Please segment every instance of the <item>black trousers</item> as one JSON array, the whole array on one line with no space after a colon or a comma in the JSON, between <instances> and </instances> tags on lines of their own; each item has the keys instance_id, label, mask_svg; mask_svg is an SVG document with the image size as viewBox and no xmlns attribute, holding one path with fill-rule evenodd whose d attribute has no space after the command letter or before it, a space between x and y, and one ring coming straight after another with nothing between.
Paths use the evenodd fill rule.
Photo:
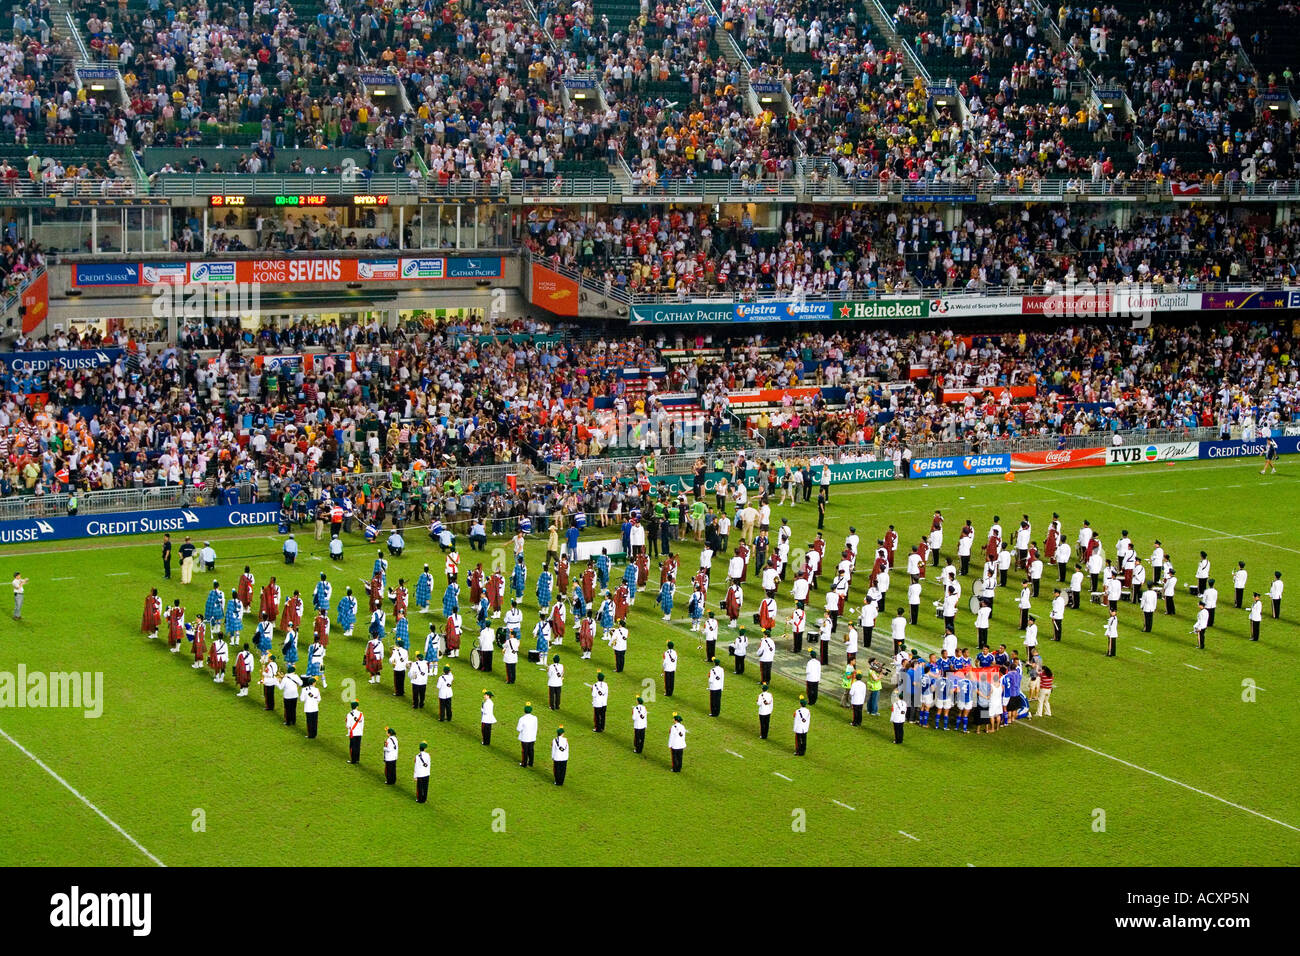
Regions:
<instances>
[{"instance_id":1,"label":"black trousers","mask_svg":"<svg viewBox=\"0 0 1300 956\"><path fill-rule=\"evenodd\" d=\"M1205 629L1196 632L1198 648L1204 651L1205 647Z\"/></svg>"},{"instance_id":2,"label":"black trousers","mask_svg":"<svg viewBox=\"0 0 1300 956\"><path fill-rule=\"evenodd\" d=\"M894 736L894 742L900 745L903 741L905 723L901 722L893 722Z\"/></svg>"},{"instance_id":3,"label":"black trousers","mask_svg":"<svg viewBox=\"0 0 1300 956\"><path fill-rule=\"evenodd\" d=\"M807 696L809 705L815 705L818 699L819 683L805 680L806 696Z\"/></svg>"},{"instance_id":4,"label":"black trousers","mask_svg":"<svg viewBox=\"0 0 1300 956\"><path fill-rule=\"evenodd\" d=\"M1234 607L1238 609L1242 608L1242 602L1244 593L1244 589L1237 588L1239 589L1234 589Z\"/></svg>"},{"instance_id":5,"label":"black trousers","mask_svg":"<svg viewBox=\"0 0 1300 956\"><path fill-rule=\"evenodd\" d=\"M1280 612L1281 598L1277 599L1272 599L1272 615L1274 619L1278 619L1280 616Z\"/></svg>"},{"instance_id":6,"label":"black trousers","mask_svg":"<svg viewBox=\"0 0 1300 956\"><path fill-rule=\"evenodd\" d=\"M1031 579L1032 592L1032 596L1036 598L1039 597L1040 593L1041 577L1036 579Z\"/></svg>"},{"instance_id":7,"label":"black trousers","mask_svg":"<svg viewBox=\"0 0 1300 956\"><path fill-rule=\"evenodd\" d=\"M978 645L980 648L984 648L988 646L988 628L977 628L978 641Z\"/></svg>"},{"instance_id":8,"label":"black trousers","mask_svg":"<svg viewBox=\"0 0 1300 956\"><path fill-rule=\"evenodd\" d=\"M968 576L969 572L970 555L964 555L960 557L960 572L961 576Z\"/></svg>"},{"instance_id":9,"label":"black trousers","mask_svg":"<svg viewBox=\"0 0 1300 956\"><path fill-rule=\"evenodd\" d=\"M535 742L521 742L521 766L530 767L534 765L534 760Z\"/></svg>"},{"instance_id":10,"label":"black trousers","mask_svg":"<svg viewBox=\"0 0 1300 956\"><path fill-rule=\"evenodd\" d=\"M385 781L386 785L395 785L396 781L396 769L397 765L395 760L384 762Z\"/></svg>"},{"instance_id":11,"label":"black trousers","mask_svg":"<svg viewBox=\"0 0 1300 956\"><path fill-rule=\"evenodd\" d=\"M360 757L361 743L362 739L361 736L351 736L349 739L349 758L351 763L358 764Z\"/></svg>"},{"instance_id":12,"label":"black trousers","mask_svg":"<svg viewBox=\"0 0 1300 956\"><path fill-rule=\"evenodd\" d=\"M517 663L513 662L505 662L506 674L506 684L515 684Z\"/></svg>"},{"instance_id":13,"label":"black trousers","mask_svg":"<svg viewBox=\"0 0 1300 956\"><path fill-rule=\"evenodd\" d=\"M623 672L625 664L625 659L626 651L616 650L614 652L616 660L615 671L617 673Z\"/></svg>"},{"instance_id":14,"label":"black trousers","mask_svg":"<svg viewBox=\"0 0 1300 956\"><path fill-rule=\"evenodd\" d=\"M829 661L829 651L830 641L819 641L820 652L819 655L820 662L824 665L828 665Z\"/></svg>"},{"instance_id":15,"label":"black trousers","mask_svg":"<svg viewBox=\"0 0 1300 956\"><path fill-rule=\"evenodd\" d=\"M416 798L418 803L425 803L427 799L430 778L427 776L416 778Z\"/></svg>"},{"instance_id":16,"label":"black trousers","mask_svg":"<svg viewBox=\"0 0 1300 956\"><path fill-rule=\"evenodd\" d=\"M319 711L305 712L305 717L307 733L306 736L309 739L315 739L317 735Z\"/></svg>"},{"instance_id":17,"label":"black trousers","mask_svg":"<svg viewBox=\"0 0 1300 956\"><path fill-rule=\"evenodd\" d=\"M606 721L607 707L593 707L593 724L595 732L604 732Z\"/></svg>"},{"instance_id":18,"label":"black trousers","mask_svg":"<svg viewBox=\"0 0 1300 956\"><path fill-rule=\"evenodd\" d=\"M1212 627L1215 622L1215 614L1216 608L1208 608L1208 625Z\"/></svg>"},{"instance_id":19,"label":"black trousers","mask_svg":"<svg viewBox=\"0 0 1300 956\"><path fill-rule=\"evenodd\" d=\"M852 707L853 716L852 721L852 726L861 726L862 720L863 704L853 704Z\"/></svg>"},{"instance_id":20,"label":"black trousers","mask_svg":"<svg viewBox=\"0 0 1300 956\"><path fill-rule=\"evenodd\" d=\"M911 623L914 627L918 624L919 616L919 612L920 604L910 604L910 615Z\"/></svg>"},{"instance_id":21,"label":"black trousers","mask_svg":"<svg viewBox=\"0 0 1300 956\"><path fill-rule=\"evenodd\" d=\"M760 661L760 678L762 683L771 683L772 661Z\"/></svg>"},{"instance_id":22,"label":"black trousers","mask_svg":"<svg viewBox=\"0 0 1300 956\"><path fill-rule=\"evenodd\" d=\"M839 613L837 609L833 611L828 611L828 616L832 624L831 632L834 633L837 631L838 619Z\"/></svg>"},{"instance_id":23,"label":"black trousers","mask_svg":"<svg viewBox=\"0 0 1300 956\"><path fill-rule=\"evenodd\" d=\"M634 733L633 746L634 752L639 754L643 752L646 731L643 727L642 729L634 729Z\"/></svg>"},{"instance_id":24,"label":"black trousers","mask_svg":"<svg viewBox=\"0 0 1300 956\"><path fill-rule=\"evenodd\" d=\"M1202 595L1208 586L1208 578L1197 578L1198 595Z\"/></svg>"},{"instance_id":25,"label":"black trousers","mask_svg":"<svg viewBox=\"0 0 1300 956\"><path fill-rule=\"evenodd\" d=\"M953 616L946 616L943 618L945 631L951 630L955 637L955 615Z\"/></svg>"},{"instance_id":26,"label":"black trousers","mask_svg":"<svg viewBox=\"0 0 1300 956\"><path fill-rule=\"evenodd\" d=\"M287 726L296 726L297 706L298 698L285 698L283 702L284 716L284 724Z\"/></svg>"},{"instance_id":27,"label":"black trousers","mask_svg":"<svg viewBox=\"0 0 1300 956\"><path fill-rule=\"evenodd\" d=\"M745 667L746 655L734 655L734 673L740 675L744 673Z\"/></svg>"},{"instance_id":28,"label":"black trousers","mask_svg":"<svg viewBox=\"0 0 1300 956\"><path fill-rule=\"evenodd\" d=\"M711 661L715 655L716 645L716 639L711 640L706 640L705 644L706 656L706 661Z\"/></svg>"},{"instance_id":29,"label":"black trousers","mask_svg":"<svg viewBox=\"0 0 1300 956\"><path fill-rule=\"evenodd\" d=\"M452 720L452 698L443 698L439 697L439 722Z\"/></svg>"},{"instance_id":30,"label":"black trousers","mask_svg":"<svg viewBox=\"0 0 1300 956\"><path fill-rule=\"evenodd\" d=\"M807 733L795 733L795 755L802 756L806 754L807 738Z\"/></svg>"},{"instance_id":31,"label":"black trousers","mask_svg":"<svg viewBox=\"0 0 1300 956\"><path fill-rule=\"evenodd\" d=\"M1098 590L1099 574L1090 574L1091 586L1091 591L1095 592Z\"/></svg>"},{"instance_id":32,"label":"black trousers","mask_svg":"<svg viewBox=\"0 0 1300 956\"><path fill-rule=\"evenodd\" d=\"M480 650L480 670L489 673L493 670L493 650Z\"/></svg>"},{"instance_id":33,"label":"black trousers","mask_svg":"<svg viewBox=\"0 0 1300 956\"><path fill-rule=\"evenodd\" d=\"M558 761L553 761L553 770L554 780L556 785L563 785L567 771L568 760L562 760Z\"/></svg>"},{"instance_id":34,"label":"black trousers","mask_svg":"<svg viewBox=\"0 0 1300 956\"><path fill-rule=\"evenodd\" d=\"M862 636L862 646L869 649L872 645L873 633L873 627L863 627Z\"/></svg>"},{"instance_id":35,"label":"black trousers","mask_svg":"<svg viewBox=\"0 0 1300 956\"><path fill-rule=\"evenodd\" d=\"M720 715L722 696L722 690L709 690L710 700L710 716L716 717Z\"/></svg>"},{"instance_id":36,"label":"black trousers","mask_svg":"<svg viewBox=\"0 0 1300 956\"><path fill-rule=\"evenodd\" d=\"M803 643L804 635L802 631L793 632L792 641L793 639L792 647L795 654L800 653L803 648Z\"/></svg>"},{"instance_id":37,"label":"black trousers","mask_svg":"<svg viewBox=\"0 0 1300 956\"><path fill-rule=\"evenodd\" d=\"M1001 587L1007 587L1008 570L1000 569L999 572L999 579Z\"/></svg>"},{"instance_id":38,"label":"black trousers","mask_svg":"<svg viewBox=\"0 0 1300 956\"><path fill-rule=\"evenodd\" d=\"M1144 612L1143 616L1144 618L1143 632L1147 633L1152 632L1154 612Z\"/></svg>"},{"instance_id":39,"label":"black trousers","mask_svg":"<svg viewBox=\"0 0 1300 956\"><path fill-rule=\"evenodd\" d=\"M767 739L769 734L771 715L769 714L759 715L760 733L760 739Z\"/></svg>"},{"instance_id":40,"label":"black trousers","mask_svg":"<svg viewBox=\"0 0 1300 956\"><path fill-rule=\"evenodd\" d=\"M1134 584L1131 589L1130 602L1139 605L1143 588L1143 584Z\"/></svg>"},{"instance_id":41,"label":"black trousers","mask_svg":"<svg viewBox=\"0 0 1300 956\"><path fill-rule=\"evenodd\" d=\"M549 709L554 710L560 709L561 701L561 695L562 687L558 686L548 686L548 703Z\"/></svg>"},{"instance_id":42,"label":"black trousers","mask_svg":"<svg viewBox=\"0 0 1300 956\"><path fill-rule=\"evenodd\" d=\"M1112 637L1113 638L1108 638L1108 648L1106 656L1111 657L1117 656L1116 651L1117 639Z\"/></svg>"},{"instance_id":43,"label":"black trousers","mask_svg":"<svg viewBox=\"0 0 1300 956\"><path fill-rule=\"evenodd\" d=\"M1174 615L1175 611L1174 598L1171 596L1165 596L1165 611L1166 615Z\"/></svg>"},{"instance_id":44,"label":"black trousers","mask_svg":"<svg viewBox=\"0 0 1300 956\"><path fill-rule=\"evenodd\" d=\"M395 696L404 696L406 674L405 670L394 670L393 674L394 692Z\"/></svg>"},{"instance_id":45,"label":"black trousers","mask_svg":"<svg viewBox=\"0 0 1300 956\"><path fill-rule=\"evenodd\" d=\"M1058 582L1063 583L1067 580L1067 564L1063 563L1059 563L1057 566L1058 570Z\"/></svg>"},{"instance_id":46,"label":"black trousers","mask_svg":"<svg viewBox=\"0 0 1300 956\"><path fill-rule=\"evenodd\" d=\"M1251 641L1259 641L1260 625L1260 621L1251 621Z\"/></svg>"},{"instance_id":47,"label":"black trousers","mask_svg":"<svg viewBox=\"0 0 1300 956\"><path fill-rule=\"evenodd\" d=\"M265 710L270 711L274 711L275 691L274 685L264 685L264 692Z\"/></svg>"},{"instance_id":48,"label":"black trousers","mask_svg":"<svg viewBox=\"0 0 1300 956\"><path fill-rule=\"evenodd\" d=\"M678 773L682 771L684 750L670 748L672 772Z\"/></svg>"},{"instance_id":49,"label":"black trousers","mask_svg":"<svg viewBox=\"0 0 1300 956\"><path fill-rule=\"evenodd\" d=\"M481 730L482 744L486 746L490 745L493 725L489 723L481 723Z\"/></svg>"},{"instance_id":50,"label":"black trousers","mask_svg":"<svg viewBox=\"0 0 1300 956\"><path fill-rule=\"evenodd\" d=\"M1020 611L1020 620L1019 629L1023 630L1027 627L1028 623L1029 609L1023 607Z\"/></svg>"},{"instance_id":51,"label":"black trousers","mask_svg":"<svg viewBox=\"0 0 1300 956\"><path fill-rule=\"evenodd\" d=\"M1053 640L1059 642L1063 635L1063 619L1052 619L1053 631Z\"/></svg>"},{"instance_id":52,"label":"black trousers","mask_svg":"<svg viewBox=\"0 0 1300 956\"><path fill-rule=\"evenodd\" d=\"M411 688L412 705L414 709L420 709L424 708L427 689L427 683L419 684L412 683Z\"/></svg>"},{"instance_id":53,"label":"black trousers","mask_svg":"<svg viewBox=\"0 0 1300 956\"><path fill-rule=\"evenodd\" d=\"M663 671L664 687L665 696L672 697L675 685L675 671Z\"/></svg>"},{"instance_id":54,"label":"black trousers","mask_svg":"<svg viewBox=\"0 0 1300 956\"><path fill-rule=\"evenodd\" d=\"M164 577L170 580L171 574L171 559L167 558L163 560L164 573Z\"/></svg>"}]
</instances>

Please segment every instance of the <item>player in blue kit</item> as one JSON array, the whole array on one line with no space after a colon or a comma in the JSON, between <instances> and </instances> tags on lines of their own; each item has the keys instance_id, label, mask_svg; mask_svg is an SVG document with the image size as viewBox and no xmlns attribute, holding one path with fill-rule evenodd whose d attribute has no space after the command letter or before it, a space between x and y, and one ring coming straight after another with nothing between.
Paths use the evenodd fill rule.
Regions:
<instances>
[{"instance_id":1,"label":"player in blue kit","mask_svg":"<svg viewBox=\"0 0 1300 956\"><path fill-rule=\"evenodd\" d=\"M949 713L952 707L954 699L954 686L955 678L945 670L940 672L936 680L936 699L937 713L935 727L939 727L941 720L943 730L949 730Z\"/></svg>"},{"instance_id":2,"label":"player in blue kit","mask_svg":"<svg viewBox=\"0 0 1300 956\"><path fill-rule=\"evenodd\" d=\"M975 659L976 665L981 668L992 666L996 657L989 648L980 648Z\"/></svg>"},{"instance_id":3,"label":"player in blue kit","mask_svg":"<svg viewBox=\"0 0 1300 956\"><path fill-rule=\"evenodd\" d=\"M974 682L967 674L961 673L954 678L953 687L956 707L959 713L958 724L963 733L969 733L969 715L975 701L975 687Z\"/></svg>"}]
</instances>

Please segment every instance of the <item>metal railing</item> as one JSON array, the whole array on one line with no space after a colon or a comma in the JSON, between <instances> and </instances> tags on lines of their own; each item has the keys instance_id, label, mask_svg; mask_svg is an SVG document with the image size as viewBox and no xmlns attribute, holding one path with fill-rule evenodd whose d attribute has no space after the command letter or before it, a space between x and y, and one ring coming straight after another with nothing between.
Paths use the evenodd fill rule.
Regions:
<instances>
[{"instance_id":1,"label":"metal railing","mask_svg":"<svg viewBox=\"0 0 1300 956\"><path fill-rule=\"evenodd\" d=\"M1117 433L1125 444L1214 441L1222 437L1219 428L1164 429L1100 430L1083 435L1063 436L1055 435L983 441L976 452L973 442L963 441L926 444L908 444L912 460L936 457L962 457L974 454L1010 454L1061 449L1079 449L1109 447ZM892 455L883 454L883 447L873 444L851 445L786 445L765 447L755 444L747 444L741 448L718 451L710 449L695 453L656 456L656 475L678 475L691 473L697 460L703 457L710 467L716 457L732 460L743 450L748 460L772 461L778 458L809 459L818 464L823 463L892 460ZM600 471L607 476L634 469L642 454L584 459L579 466L579 474L588 475ZM573 462L548 463L548 473L552 476L573 471Z\"/></svg>"}]
</instances>

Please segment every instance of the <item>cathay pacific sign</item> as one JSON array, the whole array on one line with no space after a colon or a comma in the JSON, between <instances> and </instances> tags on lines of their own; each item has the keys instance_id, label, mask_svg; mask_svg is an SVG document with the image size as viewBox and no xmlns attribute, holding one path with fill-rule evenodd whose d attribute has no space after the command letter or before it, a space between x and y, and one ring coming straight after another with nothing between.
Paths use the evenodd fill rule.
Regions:
<instances>
[{"instance_id":1,"label":"cathay pacific sign","mask_svg":"<svg viewBox=\"0 0 1300 956\"><path fill-rule=\"evenodd\" d=\"M0 522L0 544L42 542L86 537L99 538L128 535L199 531L219 528L273 524L278 522L280 514L279 506L273 502L231 506L215 506L53 517L42 519L25 519Z\"/></svg>"}]
</instances>

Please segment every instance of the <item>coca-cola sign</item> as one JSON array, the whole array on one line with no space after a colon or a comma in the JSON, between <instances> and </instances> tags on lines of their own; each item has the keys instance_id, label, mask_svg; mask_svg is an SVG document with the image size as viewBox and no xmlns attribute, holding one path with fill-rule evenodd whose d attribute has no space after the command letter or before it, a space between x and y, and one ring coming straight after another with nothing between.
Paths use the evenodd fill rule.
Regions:
<instances>
[{"instance_id":1,"label":"coca-cola sign","mask_svg":"<svg viewBox=\"0 0 1300 956\"><path fill-rule=\"evenodd\" d=\"M1020 472L1054 469L1104 466L1107 461L1106 447L1097 448L1053 450L1045 451L1014 453L1011 457L1011 471Z\"/></svg>"}]
</instances>

